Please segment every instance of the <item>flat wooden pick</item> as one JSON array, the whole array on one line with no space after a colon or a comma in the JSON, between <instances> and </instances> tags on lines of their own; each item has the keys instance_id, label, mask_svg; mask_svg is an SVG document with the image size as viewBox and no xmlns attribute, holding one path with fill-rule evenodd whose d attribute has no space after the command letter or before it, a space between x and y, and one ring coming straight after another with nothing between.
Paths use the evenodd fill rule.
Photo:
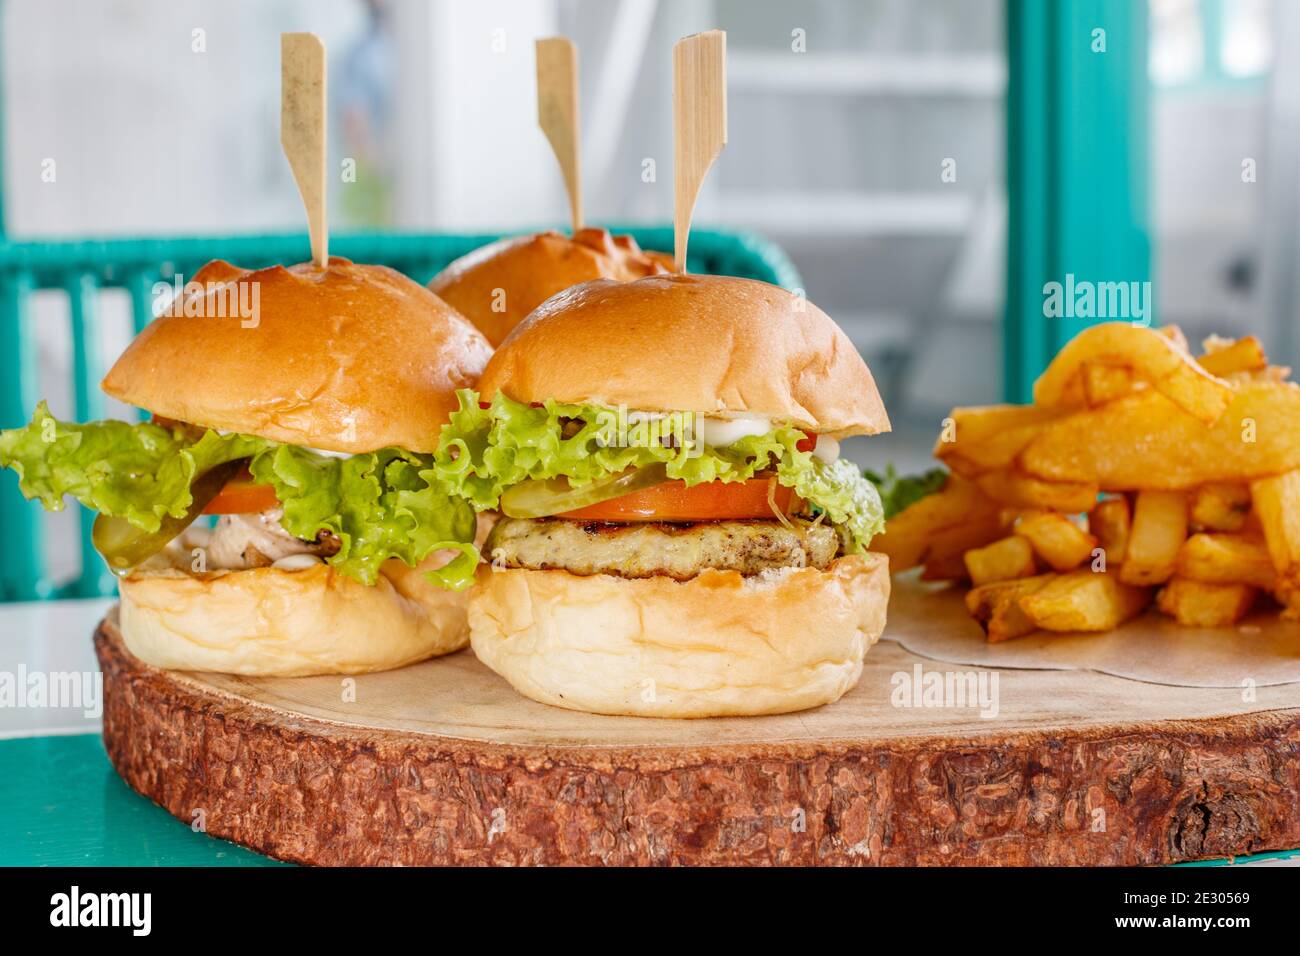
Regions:
<instances>
[{"instance_id":1,"label":"flat wooden pick","mask_svg":"<svg viewBox=\"0 0 1300 956\"><path fill-rule=\"evenodd\" d=\"M281 144L299 189L307 213L313 262L324 269L328 264L328 243L326 157L327 120L326 111L326 52L321 39L312 33L285 33L281 37L282 98L281 123Z\"/></svg>"},{"instance_id":2,"label":"flat wooden pick","mask_svg":"<svg viewBox=\"0 0 1300 956\"><path fill-rule=\"evenodd\" d=\"M538 114L539 125L552 147L561 168L570 202L572 229L575 234L583 227L583 219L580 174L580 151L577 56L575 46L569 38L558 37L536 40Z\"/></svg>"},{"instance_id":3,"label":"flat wooden pick","mask_svg":"<svg viewBox=\"0 0 1300 956\"><path fill-rule=\"evenodd\" d=\"M675 196L674 223L675 245L675 271L685 274L689 231L694 208L705 176L726 143L727 133L726 108L725 31L713 30L683 38L674 46L673 57L674 88Z\"/></svg>"}]
</instances>

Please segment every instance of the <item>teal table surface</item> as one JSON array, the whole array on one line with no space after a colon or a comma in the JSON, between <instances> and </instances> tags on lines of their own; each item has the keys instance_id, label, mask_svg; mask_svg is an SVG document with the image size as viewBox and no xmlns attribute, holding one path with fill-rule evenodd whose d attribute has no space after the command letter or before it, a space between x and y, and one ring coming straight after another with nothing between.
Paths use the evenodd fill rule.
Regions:
<instances>
[{"instance_id":1,"label":"teal table surface","mask_svg":"<svg viewBox=\"0 0 1300 956\"><path fill-rule=\"evenodd\" d=\"M230 843L195 831L156 805L131 791L113 770L97 734L0 739L0 866L116 865L121 866L261 866L281 864Z\"/></svg>"}]
</instances>

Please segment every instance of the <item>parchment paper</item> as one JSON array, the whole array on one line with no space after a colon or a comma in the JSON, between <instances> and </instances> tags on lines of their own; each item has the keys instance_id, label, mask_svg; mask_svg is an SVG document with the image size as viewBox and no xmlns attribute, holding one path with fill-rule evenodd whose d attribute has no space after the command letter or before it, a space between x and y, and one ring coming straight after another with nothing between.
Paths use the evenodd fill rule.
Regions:
<instances>
[{"instance_id":1,"label":"parchment paper","mask_svg":"<svg viewBox=\"0 0 1300 956\"><path fill-rule=\"evenodd\" d=\"M995 644L988 644L981 628L967 613L964 603L965 587L921 582L917 571L895 576L883 640L892 640L916 654L939 661L992 668L1090 670L1149 683L1191 687L1240 687L1248 680L1259 686L1300 682L1300 622L1281 622L1275 608L1255 613L1234 628L1216 629L1187 628L1152 610L1116 630L1100 634L1053 634L1042 632Z\"/></svg>"}]
</instances>

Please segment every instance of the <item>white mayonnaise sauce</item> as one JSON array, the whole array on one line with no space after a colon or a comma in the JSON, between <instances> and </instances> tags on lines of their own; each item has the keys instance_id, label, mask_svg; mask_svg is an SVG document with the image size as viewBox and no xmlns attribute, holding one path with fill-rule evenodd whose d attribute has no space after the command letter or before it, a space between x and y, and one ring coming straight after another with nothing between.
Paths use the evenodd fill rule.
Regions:
<instances>
[{"instance_id":1,"label":"white mayonnaise sauce","mask_svg":"<svg viewBox=\"0 0 1300 956\"><path fill-rule=\"evenodd\" d=\"M724 447L746 437L765 435L774 429L770 418L756 416L726 419L708 418L697 414L696 421L697 436L705 446Z\"/></svg>"},{"instance_id":2,"label":"white mayonnaise sauce","mask_svg":"<svg viewBox=\"0 0 1300 956\"><path fill-rule=\"evenodd\" d=\"M288 572L306 570L324 562L322 558L309 554L294 554L277 559L271 564L272 568Z\"/></svg>"},{"instance_id":3,"label":"white mayonnaise sauce","mask_svg":"<svg viewBox=\"0 0 1300 956\"><path fill-rule=\"evenodd\" d=\"M776 427L770 418L762 416L744 416L732 418L717 418L695 413L696 438L704 445L712 447L725 447L746 437L766 435ZM825 436L819 436L817 446L811 454L826 463L832 463L840 457L840 443L835 439ZM667 418L669 413L640 411L628 411L626 420L630 426L640 422L652 422Z\"/></svg>"},{"instance_id":4,"label":"white mayonnaise sauce","mask_svg":"<svg viewBox=\"0 0 1300 956\"><path fill-rule=\"evenodd\" d=\"M812 452L813 456L828 464L832 463L840 457L840 445L839 440L823 435L818 437L817 444Z\"/></svg>"},{"instance_id":5,"label":"white mayonnaise sauce","mask_svg":"<svg viewBox=\"0 0 1300 956\"><path fill-rule=\"evenodd\" d=\"M321 456L333 458L344 459L351 457L353 453L347 452L340 452L321 449L308 446L301 446L305 450ZM211 430L224 437L235 433L229 430L215 428Z\"/></svg>"},{"instance_id":6,"label":"white mayonnaise sauce","mask_svg":"<svg viewBox=\"0 0 1300 956\"><path fill-rule=\"evenodd\" d=\"M305 450L321 456L332 458L343 459L352 457L352 453L348 452L342 452L332 451L315 448L308 446L302 446Z\"/></svg>"}]
</instances>

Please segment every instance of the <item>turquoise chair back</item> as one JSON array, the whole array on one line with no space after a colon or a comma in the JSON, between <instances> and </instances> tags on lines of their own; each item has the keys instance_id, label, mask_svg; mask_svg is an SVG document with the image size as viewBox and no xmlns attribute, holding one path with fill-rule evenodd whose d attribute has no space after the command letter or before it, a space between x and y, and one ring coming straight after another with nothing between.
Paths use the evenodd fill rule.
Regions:
<instances>
[{"instance_id":1,"label":"turquoise chair back","mask_svg":"<svg viewBox=\"0 0 1300 956\"><path fill-rule=\"evenodd\" d=\"M99 291L123 288L129 295L136 334L153 318L153 285L179 274L189 279L207 260L224 259L246 268L301 261L309 255L305 234L220 238L139 239L71 242L0 242L0 429L24 425L38 400L37 361L31 299L36 290L61 290L68 294L74 415L79 422L104 417L104 398L97 385L108 367L100 349ZM116 587L89 538L94 514L80 511L80 572L70 580L53 580L49 572L44 515L38 503L23 500L12 471L0 473L0 601L112 595ZM374 234L331 236L331 253L357 261L391 266L423 284L454 259L500 236L496 235ZM691 235L688 266L691 272L754 278L793 289L800 286L799 276L781 248L754 236L697 229ZM614 228L631 234L644 249L672 250L672 227Z\"/></svg>"}]
</instances>

